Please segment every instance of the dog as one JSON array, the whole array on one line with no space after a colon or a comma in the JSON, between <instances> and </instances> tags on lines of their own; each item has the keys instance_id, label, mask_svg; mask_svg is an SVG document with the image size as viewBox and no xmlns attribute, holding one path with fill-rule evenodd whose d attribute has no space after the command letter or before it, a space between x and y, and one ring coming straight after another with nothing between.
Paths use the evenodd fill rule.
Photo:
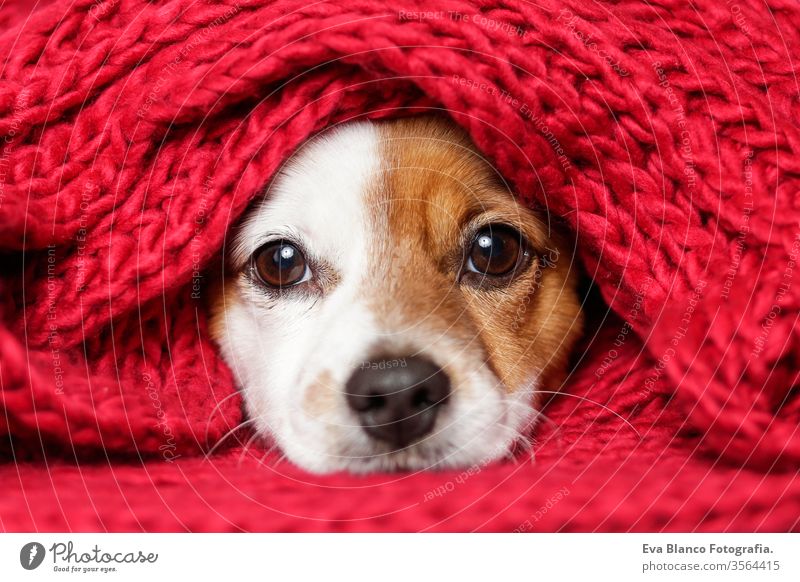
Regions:
<instances>
[{"instance_id":1,"label":"dog","mask_svg":"<svg viewBox=\"0 0 800 582\"><path fill-rule=\"evenodd\" d=\"M257 434L273 440L289 460L310 472L368 472L466 467L507 456L540 417L541 392L558 390L583 323L577 271L570 244L540 214L519 203L491 165L456 124L440 117L425 116L386 121L355 121L338 126L311 139L292 156L232 232L225 253L225 274L211 304L210 331L240 385L247 415Z\"/></svg>"}]
</instances>

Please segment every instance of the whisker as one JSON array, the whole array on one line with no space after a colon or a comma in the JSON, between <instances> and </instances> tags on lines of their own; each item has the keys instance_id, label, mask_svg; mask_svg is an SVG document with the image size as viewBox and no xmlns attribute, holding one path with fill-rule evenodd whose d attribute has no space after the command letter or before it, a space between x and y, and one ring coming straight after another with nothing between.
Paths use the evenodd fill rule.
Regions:
<instances>
[{"instance_id":1,"label":"whisker","mask_svg":"<svg viewBox=\"0 0 800 582\"><path fill-rule=\"evenodd\" d=\"M611 413L625 423L637 436L640 440L642 439L641 435L632 424L618 413L603 404L585 397L565 392L550 391L538 390L541 393L556 395L561 395L570 397L585 401L600 407L605 410Z\"/></svg>"},{"instance_id":2,"label":"whisker","mask_svg":"<svg viewBox=\"0 0 800 582\"><path fill-rule=\"evenodd\" d=\"M247 440L245 444L237 462L237 467L241 466L241 464L247 452L250 445L257 439L261 436L257 431L254 431L253 435Z\"/></svg>"},{"instance_id":3,"label":"whisker","mask_svg":"<svg viewBox=\"0 0 800 582\"><path fill-rule=\"evenodd\" d=\"M269 454L277 448L277 442L276 442L266 449L264 453L261 457L258 462L259 466L263 466L264 465L264 461Z\"/></svg>"},{"instance_id":4,"label":"whisker","mask_svg":"<svg viewBox=\"0 0 800 582\"><path fill-rule=\"evenodd\" d=\"M554 421L544 413L539 410L534 410L535 416L531 419L530 424L537 422L541 419L544 421L544 424L548 425L552 430L555 435L557 436L559 443L562 441L561 427Z\"/></svg>"},{"instance_id":5,"label":"whisker","mask_svg":"<svg viewBox=\"0 0 800 582\"><path fill-rule=\"evenodd\" d=\"M535 463L537 445L539 444L535 438L527 434L536 423L541 419L553 428L553 433L556 437L556 441L559 448L563 447L562 437L560 427L544 413L524 401L515 401L507 402L509 411L515 407L522 407L527 418L521 426L515 429L502 423L499 426L505 430L511 431L515 433L510 445L508 453L506 457L511 459L515 464L519 463L519 457L527 453L531 463Z\"/></svg>"},{"instance_id":6,"label":"whisker","mask_svg":"<svg viewBox=\"0 0 800 582\"><path fill-rule=\"evenodd\" d=\"M259 418L251 418L253 419L246 420L236 426L223 435L217 442L205 455L207 461L226 439L240 429L244 427L257 421Z\"/></svg>"},{"instance_id":7,"label":"whisker","mask_svg":"<svg viewBox=\"0 0 800 582\"><path fill-rule=\"evenodd\" d=\"M211 421L214 415L221 407L225 402L241 393L239 391L235 391L230 394L222 399L217 404L212 410L206 422L205 441L208 442L208 432L210 428Z\"/></svg>"}]
</instances>

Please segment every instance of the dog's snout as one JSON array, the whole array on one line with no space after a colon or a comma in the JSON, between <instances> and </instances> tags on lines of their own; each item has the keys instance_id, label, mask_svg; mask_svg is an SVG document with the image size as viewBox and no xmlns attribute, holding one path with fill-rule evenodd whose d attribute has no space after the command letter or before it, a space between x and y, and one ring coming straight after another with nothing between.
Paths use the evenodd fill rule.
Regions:
<instances>
[{"instance_id":1,"label":"dog's snout","mask_svg":"<svg viewBox=\"0 0 800 582\"><path fill-rule=\"evenodd\" d=\"M346 395L349 406L356 412L365 431L375 438L386 442L397 448L403 447L431 432L440 408L450 395L450 380L444 371L426 358L416 356L396 359L379 360L365 363L352 374L346 385Z\"/></svg>"}]
</instances>

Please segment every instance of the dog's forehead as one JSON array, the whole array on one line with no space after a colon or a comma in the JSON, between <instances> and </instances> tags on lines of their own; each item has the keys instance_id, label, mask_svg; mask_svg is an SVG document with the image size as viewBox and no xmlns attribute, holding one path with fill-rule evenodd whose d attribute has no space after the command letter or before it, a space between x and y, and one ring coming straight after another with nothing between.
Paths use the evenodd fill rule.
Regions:
<instances>
[{"instance_id":1,"label":"dog's forehead","mask_svg":"<svg viewBox=\"0 0 800 582\"><path fill-rule=\"evenodd\" d=\"M441 250L449 246L471 218L481 214L499 212L509 216L511 223L516 222L517 205L489 161L474 148L466 133L456 126L434 117L421 117L396 121L381 127L381 159L384 165L383 180L373 197L384 202L389 230L394 237L409 240L424 239L428 248Z\"/></svg>"}]
</instances>

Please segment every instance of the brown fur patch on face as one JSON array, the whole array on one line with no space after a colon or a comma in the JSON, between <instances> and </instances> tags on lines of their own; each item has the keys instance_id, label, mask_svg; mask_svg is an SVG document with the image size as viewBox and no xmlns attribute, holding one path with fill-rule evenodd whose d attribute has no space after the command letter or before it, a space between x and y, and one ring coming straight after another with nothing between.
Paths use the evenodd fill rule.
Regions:
<instances>
[{"instance_id":1,"label":"brown fur patch on face","mask_svg":"<svg viewBox=\"0 0 800 582\"><path fill-rule=\"evenodd\" d=\"M237 304L241 301L240 292L237 288L235 279L229 272L225 275L218 278L211 278L211 282L209 290L209 310L210 314L208 322L208 327L210 336L218 345L222 345L227 331L227 311Z\"/></svg>"},{"instance_id":2,"label":"brown fur patch on face","mask_svg":"<svg viewBox=\"0 0 800 582\"><path fill-rule=\"evenodd\" d=\"M535 374L540 374L540 386L556 390L582 323L572 254L559 235L550 233L535 213L515 201L486 160L475 150L465 133L452 123L433 117L420 117L382 123L380 127L385 172L369 194L371 215L377 233L371 267L363 291L380 323L390 329L407 328L419 323L424 329L455 337L485 355L487 363L510 392L528 384ZM529 267L504 286L482 288L459 281L465 250L472 243L468 225L504 224L517 229L530 243L534 258Z\"/></svg>"}]
</instances>

